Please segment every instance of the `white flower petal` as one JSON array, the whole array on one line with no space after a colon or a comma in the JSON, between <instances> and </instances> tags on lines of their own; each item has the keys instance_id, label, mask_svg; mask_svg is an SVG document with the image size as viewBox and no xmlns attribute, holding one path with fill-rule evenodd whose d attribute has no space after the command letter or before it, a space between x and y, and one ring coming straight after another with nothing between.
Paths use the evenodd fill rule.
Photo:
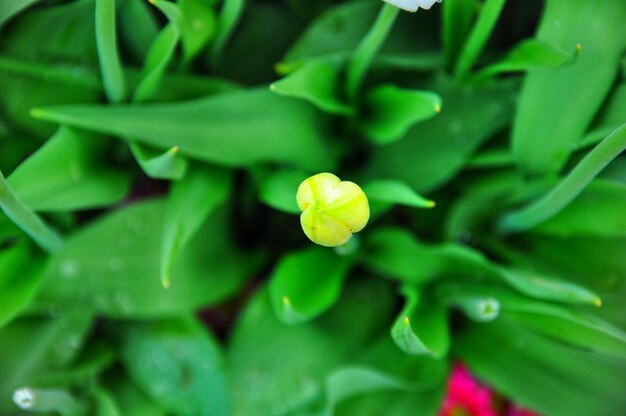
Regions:
<instances>
[{"instance_id":1,"label":"white flower petal","mask_svg":"<svg viewBox=\"0 0 626 416\"><path fill-rule=\"evenodd\" d=\"M441 2L441 0L414 0L415 4L416 2L418 6L424 9L430 9L435 2Z\"/></svg>"},{"instance_id":2,"label":"white flower petal","mask_svg":"<svg viewBox=\"0 0 626 416\"><path fill-rule=\"evenodd\" d=\"M408 11L413 12L417 11L418 7L416 0L383 0L386 2L401 9Z\"/></svg>"}]
</instances>

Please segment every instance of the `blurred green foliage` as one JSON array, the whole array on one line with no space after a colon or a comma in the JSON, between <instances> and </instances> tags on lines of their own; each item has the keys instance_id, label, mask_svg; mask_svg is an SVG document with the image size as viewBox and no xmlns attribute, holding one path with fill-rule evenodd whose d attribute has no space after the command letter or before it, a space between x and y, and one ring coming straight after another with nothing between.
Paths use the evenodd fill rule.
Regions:
<instances>
[{"instance_id":1,"label":"blurred green foliage","mask_svg":"<svg viewBox=\"0 0 626 416\"><path fill-rule=\"evenodd\" d=\"M538 413L559 416L618 415L626 413L626 161L620 154L626 147L626 2L618 1L551 0L526 2L451 0L411 15L377 0L334 1L186 0L0 0L0 414L86 415L437 415L452 362L463 361L485 384ZM371 203L370 224L346 245L333 249L313 246L300 229L295 194L301 180L324 170L362 185Z\"/></svg>"}]
</instances>

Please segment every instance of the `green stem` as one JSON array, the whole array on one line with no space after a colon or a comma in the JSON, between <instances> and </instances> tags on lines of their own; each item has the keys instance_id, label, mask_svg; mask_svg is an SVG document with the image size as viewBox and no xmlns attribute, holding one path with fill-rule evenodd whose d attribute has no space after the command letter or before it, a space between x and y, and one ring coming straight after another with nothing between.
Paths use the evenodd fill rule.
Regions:
<instances>
[{"instance_id":1,"label":"green stem","mask_svg":"<svg viewBox=\"0 0 626 416\"><path fill-rule=\"evenodd\" d=\"M22 388L15 391L13 395L13 400L17 406L24 410L40 413L48 413L52 412L60 414L62 416L81 416L85 414L85 407L64 390Z\"/></svg>"},{"instance_id":2,"label":"green stem","mask_svg":"<svg viewBox=\"0 0 626 416\"><path fill-rule=\"evenodd\" d=\"M500 232L507 234L525 231L530 229L553 217L566 207L571 201L575 199L596 176L606 166L626 148L626 124L623 124L607 137L582 159L576 167L549 193L539 200L520 210L509 213L501 219L498 225Z\"/></svg>"},{"instance_id":3,"label":"green stem","mask_svg":"<svg viewBox=\"0 0 626 416\"><path fill-rule=\"evenodd\" d=\"M484 5L481 11L477 21L473 29L460 54L455 70L455 75L457 79L465 76L472 67L481 53L493 31L507 0L487 0Z\"/></svg>"},{"instance_id":4,"label":"green stem","mask_svg":"<svg viewBox=\"0 0 626 416\"><path fill-rule=\"evenodd\" d=\"M40 247L49 252L57 251L61 247L63 242L61 238L55 231L50 228L29 208L23 204L6 181L1 171L0 173L0 207L11 220L34 240Z\"/></svg>"},{"instance_id":5,"label":"green stem","mask_svg":"<svg viewBox=\"0 0 626 416\"><path fill-rule=\"evenodd\" d=\"M215 37L211 46L211 56L213 65L218 65L222 51L237 25L243 14L245 7L245 0L224 0L220 13L217 19L217 28Z\"/></svg>"},{"instance_id":6,"label":"green stem","mask_svg":"<svg viewBox=\"0 0 626 416\"><path fill-rule=\"evenodd\" d=\"M97 0L95 10L95 27L96 43L99 59L104 89L108 99L112 102L120 102L124 100L126 96L126 85L117 46L115 0Z\"/></svg>"},{"instance_id":7,"label":"green stem","mask_svg":"<svg viewBox=\"0 0 626 416\"><path fill-rule=\"evenodd\" d=\"M399 12L398 8L385 3L382 8L373 26L361 41L354 53L349 63L347 70L347 97L352 103L357 99L358 92L366 72L376 54L382 45L395 21Z\"/></svg>"}]
</instances>

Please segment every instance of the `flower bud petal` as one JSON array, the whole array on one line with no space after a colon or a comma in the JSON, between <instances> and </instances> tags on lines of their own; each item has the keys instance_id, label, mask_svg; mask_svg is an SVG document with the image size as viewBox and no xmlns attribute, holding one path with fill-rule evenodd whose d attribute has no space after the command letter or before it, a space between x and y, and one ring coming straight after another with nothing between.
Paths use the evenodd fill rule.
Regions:
<instances>
[{"instance_id":1,"label":"flower bud petal","mask_svg":"<svg viewBox=\"0 0 626 416\"><path fill-rule=\"evenodd\" d=\"M352 235L348 226L323 212L320 212L313 207L308 207L301 215L301 224L304 231L308 238L317 244L328 247L333 247L342 245L349 241Z\"/></svg>"},{"instance_id":2,"label":"flower bud petal","mask_svg":"<svg viewBox=\"0 0 626 416\"><path fill-rule=\"evenodd\" d=\"M302 182L298 189L296 198L299 208L303 211L301 215L301 225L308 238L317 244L329 247L338 246L344 244L351 238L352 234L363 229L369 220L369 207L367 197L361 188L353 182L342 181L336 176L330 173L320 173L309 178Z\"/></svg>"}]
</instances>

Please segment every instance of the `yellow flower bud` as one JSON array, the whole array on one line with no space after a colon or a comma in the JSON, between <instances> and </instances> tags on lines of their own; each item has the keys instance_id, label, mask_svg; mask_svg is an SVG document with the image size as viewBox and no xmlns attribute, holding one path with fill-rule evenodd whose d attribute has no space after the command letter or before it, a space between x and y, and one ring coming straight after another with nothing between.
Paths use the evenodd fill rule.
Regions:
<instances>
[{"instance_id":1,"label":"yellow flower bud","mask_svg":"<svg viewBox=\"0 0 626 416\"><path fill-rule=\"evenodd\" d=\"M304 232L310 240L317 244L328 247L333 247L343 245L351 238L352 234L358 232L364 228L368 221L370 212L367 197L361 188L353 182L342 181L336 176L330 173L319 173L303 181L299 186L296 197L298 206L302 212L300 219Z\"/></svg>"}]
</instances>

